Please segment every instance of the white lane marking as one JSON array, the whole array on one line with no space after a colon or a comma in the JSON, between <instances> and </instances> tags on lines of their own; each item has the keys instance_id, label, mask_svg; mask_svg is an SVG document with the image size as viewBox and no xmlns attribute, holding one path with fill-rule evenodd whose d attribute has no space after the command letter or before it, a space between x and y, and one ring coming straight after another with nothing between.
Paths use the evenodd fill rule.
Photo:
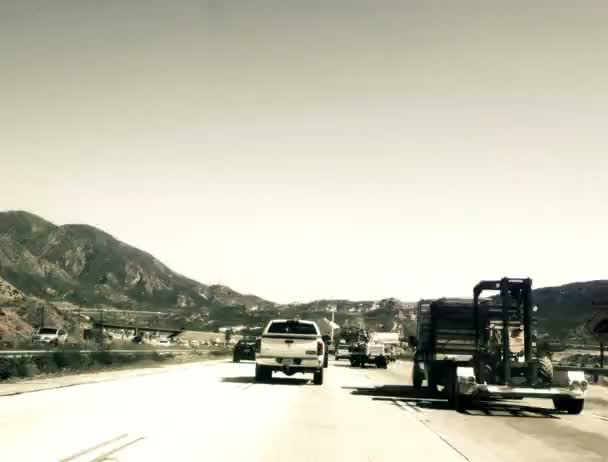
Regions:
<instances>
[{"instance_id":1,"label":"white lane marking","mask_svg":"<svg viewBox=\"0 0 608 462\"><path fill-rule=\"evenodd\" d=\"M128 442L109 451L98 456L90 461L88 462L100 462L104 461L109 460L109 457L124 449L137 443L145 439L145 437L141 437L137 438Z\"/></svg>"},{"instance_id":2,"label":"white lane marking","mask_svg":"<svg viewBox=\"0 0 608 462\"><path fill-rule=\"evenodd\" d=\"M436 431L429 426L429 421L421 415L417 415L423 412L412 403L403 403L396 400L394 402L402 409L423 425L430 431L434 434L444 443L464 459L470 462L470 459L465 455L456 447L441 433Z\"/></svg>"},{"instance_id":3,"label":"white lane marking","mask_svg":"<svg viewBox=\"0 0 608 462\"><path fill-rule=\"evenodd\" d=\"M416 413L415 408L408 403L404 403L400 401L395 400L394 402L403 410L411 414L415 415Z\"/></svg>"},{"instance_id":4,"label":"white lane marking","mask_svg":"<svg viewBox=\"0 0 608 462\"><path fill-rule=\"evenodd\" d=\"M118 435L118 436L102 442L94 446L80 451L67 457L60 459L60 462L70 462L104 447L121 440L127 437L129 435L125 433L126 434Z\"/></svg>"},{"instance_id":5,"label":"white lane marking","mask_svg":"<svg viewBox=\"0 0 608 462\"><path fill-rule=\"evenodd\" d=\"M602 420L607 421L608 421L608 417L601 415L593 413L592 414L592 415Z\"/></svg>"}]
</instances>

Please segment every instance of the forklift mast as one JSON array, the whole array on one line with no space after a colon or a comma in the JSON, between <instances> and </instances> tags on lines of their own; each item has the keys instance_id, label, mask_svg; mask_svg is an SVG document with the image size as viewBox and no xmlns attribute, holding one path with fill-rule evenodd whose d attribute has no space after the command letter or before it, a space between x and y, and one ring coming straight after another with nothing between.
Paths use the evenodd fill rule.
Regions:
<instances>
[{"instance_id":1,"label":"forklift mast","mask_svg":"<svg viewBox=\"0 0 608 462\"><path fill-rule=\"evenodd\" d=\"M486 319L482 319L482 315L487 314L486 310L481 310L479 300L483 291L499 291L502 309L501 323L502 321L502 351L503 379L505 384L510 383L511 373L511 358L509 331L510 322L513 321L512 314L514 305L517 309L517 320L523 325L524 337L524 353L525 361L528 366L528 378L531 384L534 379L536 372L532 343L532 282L531 278L521 279L504 278L498 281L481 281L474 288L474 296L473 303L476 347L477 351L485 351L487 346L486 331ZM483 361L481 354L478 360Z\"/></svg>"}]
</instances>

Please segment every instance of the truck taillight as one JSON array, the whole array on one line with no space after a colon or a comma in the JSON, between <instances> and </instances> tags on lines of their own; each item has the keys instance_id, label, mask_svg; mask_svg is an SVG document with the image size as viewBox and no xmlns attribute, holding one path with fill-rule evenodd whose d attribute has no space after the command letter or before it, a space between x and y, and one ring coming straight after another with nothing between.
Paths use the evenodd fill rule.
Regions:
<instances>
[{"instance_id":1,"label":"truck taillight","mask_svg":"<svg viewBox=\"0 0 608 462\"><path fill-rule=\"evenodd\" d=\"M318 341L317 346L317 354L318 356L323 355L323 353L324 345L322 341Z\"/></svg>"},{"instance_id":2,"label":"truck taillight","mask_svg":"<svg viewBox=\"0 0 608 462\"><path fill-rule=\"evenodd\" d=\"M261 339L256 339L255 346L255 351L256 353L260 353L261 349Z\"/></svg>"}]
</instances>

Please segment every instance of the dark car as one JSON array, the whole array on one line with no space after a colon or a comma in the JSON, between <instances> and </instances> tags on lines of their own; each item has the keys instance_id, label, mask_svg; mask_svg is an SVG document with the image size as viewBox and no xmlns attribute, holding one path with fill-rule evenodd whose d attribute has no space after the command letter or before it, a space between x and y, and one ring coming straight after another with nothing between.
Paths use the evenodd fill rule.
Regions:
<instances>
[{"instance_id":1,"label":"dark car","mask_svg":"<svg viewBox=\"0 0 608 462\"><path fill-rule=\"evenodd\" d=\"M255 350L256 342L255 338L247 338L238 341L234 348L233 355L233 362L237 363L243 360L255 360Z\"/></svg>"}]
</instances>

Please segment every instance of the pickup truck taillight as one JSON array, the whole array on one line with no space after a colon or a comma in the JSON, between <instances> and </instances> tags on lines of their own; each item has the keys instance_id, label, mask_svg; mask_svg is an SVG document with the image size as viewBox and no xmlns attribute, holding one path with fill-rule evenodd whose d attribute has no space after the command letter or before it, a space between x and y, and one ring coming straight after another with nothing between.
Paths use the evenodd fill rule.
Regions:
<instances>
[{"instance_id":1,"label":"pickup truck taillight","mask_svg":"<svg viewBox=\"0 0 608 462\"><path fill-rule=\"evenodd\" d=\"M261 339L256 339L255 346L255 351L256 353L260 353L261 351Z\"/></svg>"},{"instance_id":2,"label":"pickup truck taillight","mask_svg":"<svg viewBox=\"0 0 608 462\"><path fill-rule=\"evenodd\" d=\"M317 344L317 354L318 356L323 355L323 353L324 345L322 341L318 341Z\"/></svg>"}]
</instances>

